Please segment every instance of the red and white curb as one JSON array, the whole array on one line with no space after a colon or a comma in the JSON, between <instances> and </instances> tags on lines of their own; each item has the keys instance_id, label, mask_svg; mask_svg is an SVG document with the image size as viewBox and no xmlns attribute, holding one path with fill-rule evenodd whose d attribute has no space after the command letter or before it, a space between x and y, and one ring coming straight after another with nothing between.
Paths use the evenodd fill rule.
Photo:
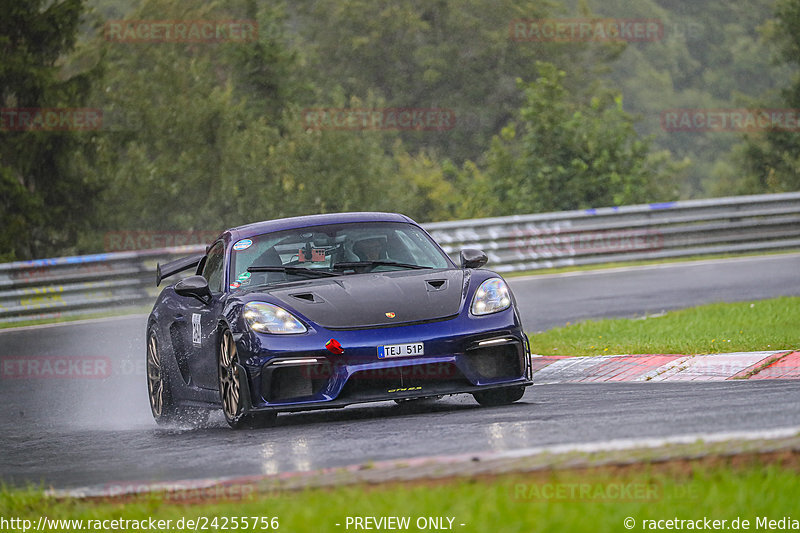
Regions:
<instances>
[{"instance_id":1,"label":"red and white curb","mask_svg":"<svg viewBox=\"0 0 800 533\"><path fill-rule=\"evenodd\" d=\"M539 384L607 382L680 381L720 381L734 379L800 379L800 351L765 351L696 355L651 354L641 355L616 355L585 357L553 356L537 356L533 358L534 383Z\"/></svg>"}]
</instances>

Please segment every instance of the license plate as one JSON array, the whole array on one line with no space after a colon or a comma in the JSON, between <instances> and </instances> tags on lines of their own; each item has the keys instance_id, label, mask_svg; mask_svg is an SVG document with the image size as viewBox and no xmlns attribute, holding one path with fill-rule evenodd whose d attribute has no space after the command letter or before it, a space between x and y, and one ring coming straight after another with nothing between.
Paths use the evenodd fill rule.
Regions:
<instances>
[{"instance_id":1,"label":"license plate","mask_svg":"<svg viewBox=\"0 0 800 533\"><path fill-rule=\"evenodd\" d=\"M378 357L380 359L395 357L419 356L424 355L423 343L412 343L408 344L386 345L377 347Z\"/></svg>"}]
</instances>

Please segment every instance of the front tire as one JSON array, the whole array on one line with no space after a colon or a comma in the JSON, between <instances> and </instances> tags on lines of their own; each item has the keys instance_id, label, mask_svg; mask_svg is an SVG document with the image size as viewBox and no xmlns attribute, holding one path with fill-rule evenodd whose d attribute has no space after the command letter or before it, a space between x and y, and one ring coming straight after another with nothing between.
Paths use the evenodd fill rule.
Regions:
<instances>
[{"instance_id":1,"label":"front tire","mask_svg":"<svg viewBox=\"0 0 800 533\"><path fill-rule=\"evenodd\" d=\"M247 386L246 380L246 376L239 376L239 363L237 347L230 330L226 328L221 332L218 353L218 372L220 397L225 418L230 427L234 429L267 427L273 424L277 416L276 412L253 414L255 413L245 413L241 391L243 386Z\"/></svg>"},{"instance_id":2,"label":"front tire","mask_svg":"<svg viewBox=\"0 0 800 533\"><path fill-rule=\"evenodd\" d=\"M519 386L499 389L495 389L473 393L473 396L478 403L483 406L498 406L511 404L519 400L523 397L525 391L525 387Z\"/></svg>"}]
</instances>

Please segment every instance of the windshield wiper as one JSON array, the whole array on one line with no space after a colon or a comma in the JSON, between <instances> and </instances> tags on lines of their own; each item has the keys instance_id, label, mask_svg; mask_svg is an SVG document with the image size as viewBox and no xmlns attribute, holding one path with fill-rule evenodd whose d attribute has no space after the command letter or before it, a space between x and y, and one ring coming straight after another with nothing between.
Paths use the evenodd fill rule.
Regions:
<instances>
[{"instance_id":1,"label":"windshield wiper","mask_svg":"<svg viewBox=\"0 0 800 533\"><path fill-rule=\"evenodd\" d=\"M252 266L247 268L247 272L281 272L314 278L337 276L342 275L339 273L325 271L318 269L311 269L303 267L285 266Z\"/></svg>"},{"instance_id":2,"label":"windshield wiper","mask_svg":"<svg viewBox=\"0 0 800 533\"><path fill-rule=\"evenodd\" d=\"M366 267L388 266L412 269L430 269L430 267L412 264L380 260L373 261L363 261L343 262L337 263L332 266L333 270L353 268Z\"/></svg>"}]
</instances>

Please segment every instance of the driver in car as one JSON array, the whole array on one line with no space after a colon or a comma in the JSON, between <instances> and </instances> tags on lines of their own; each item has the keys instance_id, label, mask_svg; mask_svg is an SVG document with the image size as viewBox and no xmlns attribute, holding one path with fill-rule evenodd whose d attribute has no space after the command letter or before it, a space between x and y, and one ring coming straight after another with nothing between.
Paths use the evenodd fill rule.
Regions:
<instances>
[{"instance_id":1,"label":"driver in car","mask_svg":"<svg viewBox=\"0 0 800 533\"><path fill-rule=\"evenodd\" d=\"M386 260L388 259L387 250L387 242L385 237L372 237L358 240L353 246L353 250L361 261L373 261Z\"/></svg>"}]
</instances>

